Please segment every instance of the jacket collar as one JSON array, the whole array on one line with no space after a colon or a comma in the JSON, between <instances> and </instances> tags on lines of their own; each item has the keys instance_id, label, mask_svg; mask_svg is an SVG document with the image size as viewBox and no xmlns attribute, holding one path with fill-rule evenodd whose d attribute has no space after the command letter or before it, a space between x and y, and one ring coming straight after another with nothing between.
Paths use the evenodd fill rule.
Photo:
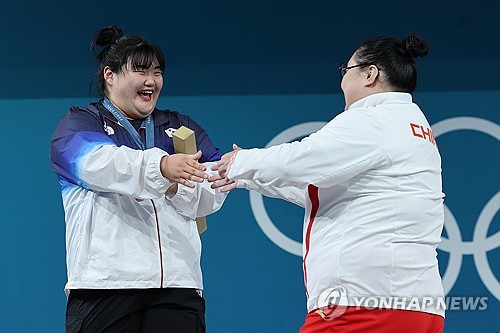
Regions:
<instances>
[{"instance_id":1,"label":"jacket collar","mask_svg":"<svg viewBox=\"0 0 500 333\"><path fill-rule=\"evenodd\" d=\"M162 125L167 124L170 122L168 115L171 111L169 110L160 110L156 108L155 108L152 113L154 121L155 127ZM108 111L103 105L103 98L101 98L98 102L90 104L92 105L98 109L103 115L103 116L112 121L116 123L118 123L118 122L111 112Z\"/></svg>"},{"instance_id":2,"label":"jacket collar","mask_svg":"<svg viewBox=\"0 0 500 333\"><path fill-rule=\"evenodd\" d=\"M380 104L393 103L412 103L412 98L411 94L407 93L399 92L385 92L383 93L379 93L370 95L359 100L351 104L348 110L356 108L374 107Z\"/></svg>"}]
</instances>

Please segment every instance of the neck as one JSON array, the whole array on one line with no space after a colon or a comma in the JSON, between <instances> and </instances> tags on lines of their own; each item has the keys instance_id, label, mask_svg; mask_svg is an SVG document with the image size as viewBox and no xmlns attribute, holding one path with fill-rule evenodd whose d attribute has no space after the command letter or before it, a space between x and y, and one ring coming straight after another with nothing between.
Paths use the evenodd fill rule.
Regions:
<instances>
[{"instance_id":1,"label":"neck","mask_svg":"<svg viewBox=\"0 0 500 333\"><path fill-rule=\"evenodd\" d=\"M148 117L140 118L133 118L128 115L114 102L113 101L110 97L106 96L106 97L117 110L128 120L143 120L147 118Z\"/></svg>"},{"instance_id":2,"label":"neck","mask_svg":"<svg viewBox=\"0 0 500 333\"><path fill-rule=\"evenodd\" d=\"M106 97L117 110L124 115L126 119L132 119L134 118L130 118L110 97L106 96Z\"/></svg>"}]
</instances>

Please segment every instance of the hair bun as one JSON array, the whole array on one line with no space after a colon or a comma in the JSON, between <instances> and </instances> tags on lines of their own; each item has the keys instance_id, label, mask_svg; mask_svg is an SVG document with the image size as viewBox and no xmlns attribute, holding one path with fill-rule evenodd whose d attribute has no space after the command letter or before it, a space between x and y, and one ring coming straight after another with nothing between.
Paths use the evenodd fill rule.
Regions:
<instances>
[{"instance_id":1,"label":"hair bun","mask_svg":"<svg viewBox=\"0 0 500 333\"><path fill-rule=\"evenodd\" d=\"M402 51L412 58L421 57L427 56L429 49L428 43L415 34L409 34L406 38L402 40L401 45Z\"/></svg>"},{"instance_id":2,"label":"hair bun","mask_svg":"<svg viewBox=\"0 0 500 333\"><path fill-rule=\"evenodd\" d=\"M102 47L106 47L110 45L123 36L123 31L115 25L114 25L103 28L96 33L92 42L92 47L95 49L97 46Z\"/></svg>"}]
</instances>

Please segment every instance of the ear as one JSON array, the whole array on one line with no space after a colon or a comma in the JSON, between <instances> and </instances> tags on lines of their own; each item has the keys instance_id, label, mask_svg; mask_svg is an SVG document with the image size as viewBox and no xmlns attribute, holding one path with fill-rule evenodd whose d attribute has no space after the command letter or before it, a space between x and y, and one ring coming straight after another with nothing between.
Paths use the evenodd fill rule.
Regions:
<instances>
[{"instance_id":1,"label":"ear","mask_svg":"<svg viewBox=\"0 0 500 333\"><path fill-rule=\"evenodd\" d=\"M365 76L365 86L373 86L379 76L379 72L378 68L374 65L370 65L364 74Z\"/></svg>"},{"instance_id":2,"label":"ear","mask_svg":"<svg viewBox=\"0 0 500 333\"><path fill-rule=\"evenodd\" d=\"M108 67L110 66L106 66L103 71L103 75L104 79L108 85L113 85L114 81L114 75L113 71Z\"/></svg>"}]
</instances>

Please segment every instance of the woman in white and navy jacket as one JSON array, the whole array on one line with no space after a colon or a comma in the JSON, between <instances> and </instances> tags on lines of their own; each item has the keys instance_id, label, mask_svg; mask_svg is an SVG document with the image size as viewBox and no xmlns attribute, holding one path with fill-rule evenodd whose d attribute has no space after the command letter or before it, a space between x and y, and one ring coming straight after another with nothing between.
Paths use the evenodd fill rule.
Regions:
<instances>
[{"instance_id":1,"label":"woman in white and navy jacket","mask_svg":"<svg viewBox=\"0 0 500 333\"><path fill-rule=\"evenodd\" d=\"M98 54L99 65L97 80L103 99L86 107L72 107L57 126L51 141L51 168L57 175L61 185L66 224L67 267L68 279L65 289L69 294L66 317L66 332L158 332L158 326L161 332L205 332L205 305L201 293L203 287L200 264L201 246L195 219L218 211L227 195L212 189L206 181L208 167L222 156L201 127L187 116L168 110L157 110L156 103L162 87L165 64L164 56L158 47L139 37L122 34L121 30L114 26L100 30L94 38L94 47L104 47ZM174 154L172 133L182 125L195 131L199 152L194 155Z\"/></svg>"}]
</instances>

